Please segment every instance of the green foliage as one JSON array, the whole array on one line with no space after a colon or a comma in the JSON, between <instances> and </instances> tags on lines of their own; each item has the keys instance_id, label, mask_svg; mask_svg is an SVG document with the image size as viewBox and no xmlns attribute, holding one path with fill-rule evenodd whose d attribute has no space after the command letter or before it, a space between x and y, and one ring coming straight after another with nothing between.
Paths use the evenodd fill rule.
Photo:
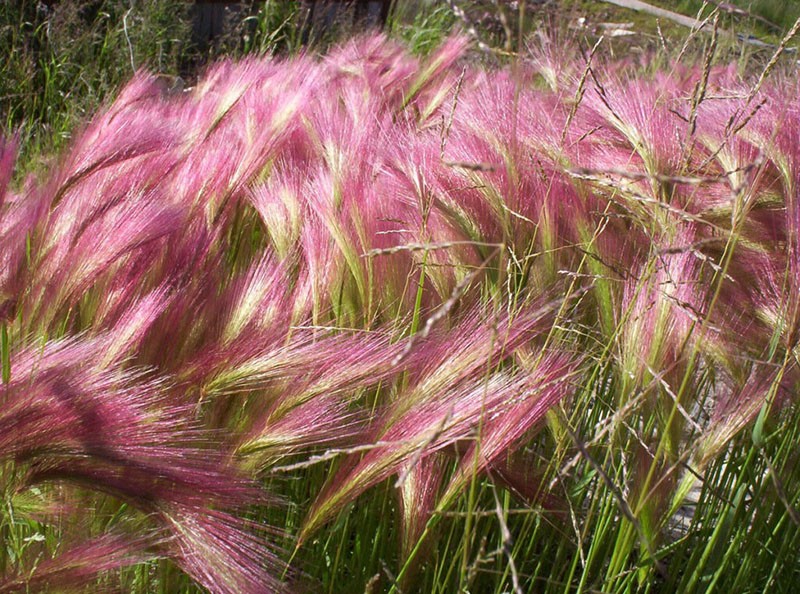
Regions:
<instances>
[{"instance_id":1,"label":"green foliage","mask_svg":"<svg viewBox=\"0 0 800 594\"><path fill-rule=\"evenodd\" d=\"M444 3L418 2L397 2L394 11L391 24L393 34L403 41L413 53L423 55L428 54L441 44L457 22L453 13Z\"/></svg>"},{"instance_id":2,"label":"green foliage","mask_svg":"<svg viewBox=\"0 0 800 594\"><path fill-rule=\"evenodd\" d=\"M300 1L294 0L286 1L276 0L268 0L257 3L257 10L253 11L241 21L246 30L242 35L241 50L243 54L292 54L300 49L303 39L303 8Z\"/></svg>"},{"instance_id":3,"label":"green foliage","mask_svg":"<svg viewBox=\"0 0 800 594\"><path fill-rule=\"evenodd\" d=\"M169 76L176 77L188 50L189 21L186 3L167 3L151 0L130 3L123 0L83 0L54 3L50 8L43 3L15 0L0 4L0 52L8 58L0 77L0 111L4 116L3 128L6 135L21 130L24 169L34 168L35 156L44 152L51 154L66 143L78 123L84 121L141 67Z\"/></svg>"}]
</instances>

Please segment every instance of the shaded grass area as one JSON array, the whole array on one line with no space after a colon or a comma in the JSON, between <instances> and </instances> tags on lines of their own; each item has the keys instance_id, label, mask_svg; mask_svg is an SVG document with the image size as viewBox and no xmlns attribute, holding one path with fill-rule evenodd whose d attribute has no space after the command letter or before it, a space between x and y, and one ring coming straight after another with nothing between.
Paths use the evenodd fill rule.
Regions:
<instances>
[{"instance_id":1,"label":"shaded grass area","mask_svg":"<svg viewBox=\"0 0 800 594\"><path fill-rule=\"evenodd\" d=\"M0 44L6 58L0 80L0 110L6 135L20 130L26 155L51 154L65 145L77 124L85 121L105 101L114 96L120 86L132 76L136 68L144 67L169 75L177 75L187 45L189 26L186 3L178 3L173 7L160 2L138 2L134 10L123 1L54 3L49 9L45 3L13 1L0 5Z\"/></svg>"}]
</instances>

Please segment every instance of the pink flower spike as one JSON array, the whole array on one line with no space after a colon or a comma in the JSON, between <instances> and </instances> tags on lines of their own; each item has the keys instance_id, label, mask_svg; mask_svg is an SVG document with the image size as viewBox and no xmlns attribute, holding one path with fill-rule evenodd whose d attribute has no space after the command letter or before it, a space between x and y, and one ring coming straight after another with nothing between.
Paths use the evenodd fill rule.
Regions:
<instances>
[{"instance_id":1,"label":"pink flower spike","mask_svg":"<svg viewBox=\"0 0 800 594\"><path fill-rule=\"evenodd\" d=\"M109 533L68 548L51 558L39 562L31 573L5 578L0 581L0 593L5 594L19 593L50 592L54 587L58 589L69 589L84 588L88 586L104 573L146 561L157 556L155 547L162 541L151 535L137 536Z\"/></svg>"}]
</instances>

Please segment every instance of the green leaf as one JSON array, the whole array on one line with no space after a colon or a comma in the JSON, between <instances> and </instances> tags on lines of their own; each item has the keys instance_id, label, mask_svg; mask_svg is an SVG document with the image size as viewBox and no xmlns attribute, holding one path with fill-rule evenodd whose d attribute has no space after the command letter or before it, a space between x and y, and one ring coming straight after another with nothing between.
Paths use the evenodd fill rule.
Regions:
<instances>
[{"instance_id":1,"label":"green leaf","mask_svg":"<svg viewBox=\"0 0 800 594\"><path fill-rule=\"evenodd\" d=\"M763 404L755 423L752 432L752 441L756 447L763 447L764 441L764 425L770 408L768 400Z\"/></svg>"},{"instance_id":2,"label":"green leaf","mask_svg":"<svg viewBox=\"0 0 800 594\"><path fill-rule=\"evenodd\" d=\"M4 322L0 327L0 360L2 364L2 380L3 384L8 384L10 381L10 360L9 343L7 326Z\"/></svg>"}]
</instances>

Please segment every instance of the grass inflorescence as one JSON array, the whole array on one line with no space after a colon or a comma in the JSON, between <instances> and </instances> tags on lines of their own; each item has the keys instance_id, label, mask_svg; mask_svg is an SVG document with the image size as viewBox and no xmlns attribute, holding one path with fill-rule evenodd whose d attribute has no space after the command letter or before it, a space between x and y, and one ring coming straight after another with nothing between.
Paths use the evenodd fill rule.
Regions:
<instances>
[{"instance_id":1,"label":"grass inflorescence","mask_svg":"<svg viewBox=\"0 0 800 594\"><path fill-rule=\"evenodd\" d=\"M423 59L381 36L366 36L334 48L323 57L251 57L214 63L193 87L178 92L142 70L74 136L57 165L13 183L18 139L8 138L0 151L1 507L1 592L112 588L134 591L326 592L637 592L789 591L798 576L800 466L797 462L800 305L800 167L798 81L792 76L741 76L736 68L713 65L714 40L702 64L643 72L641 66L590 51L577 59L542 37L513 68L482 69L464 60L468 39L452 36Z\"/></svg>"}]
</instances>

